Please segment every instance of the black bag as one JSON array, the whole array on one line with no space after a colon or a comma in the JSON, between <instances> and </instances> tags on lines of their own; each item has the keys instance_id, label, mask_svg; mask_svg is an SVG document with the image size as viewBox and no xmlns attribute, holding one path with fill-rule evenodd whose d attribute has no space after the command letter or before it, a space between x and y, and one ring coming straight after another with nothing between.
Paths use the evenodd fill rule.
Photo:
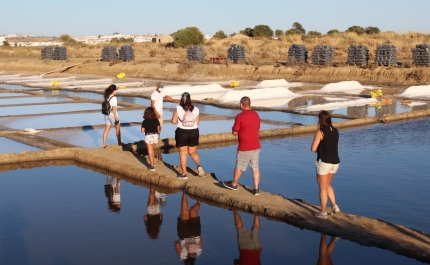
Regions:
<instances>
[{"instance_id":1,"label":"black bag","mask_svg":"<svg viewBox=\"0 0 430 265\"><path fill-rule=\"evenodd\" d=\"M107 100L105 98L105 100L102 104L102 108L101 110L102 114L107 115L109 115L111 111L111 108L110 101L112 97Z\"/></svg>"}]
</instances>

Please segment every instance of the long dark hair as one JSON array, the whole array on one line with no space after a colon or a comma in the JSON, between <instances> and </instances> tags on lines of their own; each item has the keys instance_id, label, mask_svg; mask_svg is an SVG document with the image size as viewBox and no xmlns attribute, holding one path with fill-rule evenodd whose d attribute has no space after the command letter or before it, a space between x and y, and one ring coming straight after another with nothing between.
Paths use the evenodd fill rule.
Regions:
<instances>
[{"instance_id":1,"label":"long dark hair","mask_svg":"<svg viewBox=\"0 0 430 265\"><path fill-rule=\"evenodd\" d=\"M194 107L191 103L191 98L189 93L188 92L184 92L181 97L180 104L180 105L185 111L190 110L188 111L193 111Z\"/></svg>"},{"instance_id":2,"label":"long dark hair","mask_svg":"<svg viewBox=\"0 0 430 265\"><path fill-rule=\"evenodd\" d=\"M330 114L328 111L322 110L318 115L319 120L318 123L319 124L319 128L328 127L333 127Z\"/></svg>"},{"instance_id":3,"label":"long dark hair","mask_svg":"<svg viewBox=\"0 0 430 265\"><path fill-rule=\"evenodd\" d=\"M112 94L116 89L117 91L117 89L116 85L113 84L111 85L106 89L105 88L104 94L104 98L107 100Z\"/></svg>"},{"instance_id":4,"label":"long dark hair","mask_svg":"<svg viewBox=\"0 0 430 265\"><path fill-rule=\"evenodd\" d=\"M156 115L155 111L153 107L148 107L144 112L144 116L142 117L146 120L149 120L156 119Z\"/></svg>"}]
</instances>

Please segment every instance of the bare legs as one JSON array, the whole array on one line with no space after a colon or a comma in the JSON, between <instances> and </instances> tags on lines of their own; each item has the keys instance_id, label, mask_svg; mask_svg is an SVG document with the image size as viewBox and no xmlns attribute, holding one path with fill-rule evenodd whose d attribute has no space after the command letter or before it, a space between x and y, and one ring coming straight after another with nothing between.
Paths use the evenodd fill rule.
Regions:
<instances>
[{"instance_id":1,"label":"bare legs","mask_svg":"<svg viewBox=\"0 0 430 265\"><path fill-rule=\"evenodd\" d=\"M148 153L150 164L150 166L153 166L154 164L154 150L155 144L150 144L146 143L146 145Z\"/></svg>"},{"instance_id":2,"label":"bare legs","mask_svg":"<svg viewBox=\"0 0 430 265\"><path fill-rule=\"evenodd\" d=\"M336 205L334 190L330 183L334 176L333 172L328 174L326 175L318 175L317 173L317 181L319 185L319 192L320 198L321 212L326 212L327 200L329 199L332 205Z\"/></svg>"},{"instance_id":3,"label":"bare legs","mask_svg":"<svg viewBox=\"0 0 430 265\"><path fill-rule=\"evenodd\" d=\"M260 175L260 170L258 169L255 170L253 170L254 190L255 189L259 189ZM242 171L236 168L234 170L234 175L232 183L232 185L236 186L238 185L238 181L242 173Z\"/></svg>"},{"instance_id":4,"label":"bare legs","mask_svg":"<svg viewBox=\"0 0 430 265\"><path fill-rule=\"evenodd\" d=\"M103 143L102 147L105 148L106 146L106 142L108 133L111 127L111 125L105 125L105 129L103 133ZM116 132L116 136L118 143L119 147L120 146L122 145L121 136L120 128L120 124L118 123L119 124L115 125Z\"/></svg>"},{"instance_id":5,"label":"bare legs","mask_svg":"<svg viewBox=\"0 0 430 265\"><path fill-rule=\"evenodd\" d=\"M319 259L317 263L317 265L320 265L333 264L331 260L330 256L334 249L336 240L334 237L332 237L330 242L327 246L326 235L322 233L321 234L320 242L319 255Z\"/></svg>"},{"instance_id":6,"label":"bare legs","mask_svg":"<svg viewBox=\"0 0 430 265\"><path fill-rule=\"evenodd\" d=\"M180 162L181 166L182 174L186 174L187 172L186 165L187 167L187 158L188 154L190 155L191 159L195 162L197 166L200 166L200 160L199 155L197 152L197 146L181 146L183 147L179 147L180 158Z\"/></svg>"}]
</instances>

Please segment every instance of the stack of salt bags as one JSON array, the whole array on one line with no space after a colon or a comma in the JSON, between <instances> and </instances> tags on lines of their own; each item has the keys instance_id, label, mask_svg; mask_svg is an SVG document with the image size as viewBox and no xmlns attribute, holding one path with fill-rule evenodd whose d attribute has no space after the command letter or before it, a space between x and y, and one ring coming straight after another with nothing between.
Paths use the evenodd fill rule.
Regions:
<instances>
[{"instance_id":1,"label":"stack of salt bags","mask_svg":"<svg viewBox=\"0 0 430 265\"><path fill-rule=\"evenodd\" d=\"M68 48L64 47L56 46L53 51L52 58L54 60L67 60L67 49Z\"/></svg>"},{"instance_id":2,"label":"stack of salt bags","mask_svg":"<svg viewBox=\"0 0 430 265\"><path fill-rule=\"evenodd\" d=\"M189 46L187 49L187 56L188 60L193 61L203 62L205 56L203 46Z\"/></svg>"},{"instance_id":3,"label":"stack of salt bags","mask_svg":"<svg viewBox=\"0 0 430 265\"><path fill-rule=\"evenodd\" d=\"M375 62L377 65L384 66L394 65L397 64L397 50L395 46L393 45L386 44L382 44L377 46L376 53L376 57Z\"/></svg>"},{"instance_id":4,"label":"stack of salt bags","mask_svg":"<svg viewBox=\"0 0 430 265\"><path fill-rule=\"evenodd\" d=\"M316 45L312 54L312 63L314 64L318 64L322 65L331 63L333 61L334 53L332 46L328 45Z\"/></svg>"},{"instance_id":5,"label":"stack of salt bags","mask_svg":"<svg viewBox=\"0 0 430 265\"><path fill-rule=\"evenodd\" d=\"M47 47L43 47L41 51L42 59L43 60L52 60L53 52L53 47L51 46L45 46Z\"/></svg>"},{"instance_id":6,"label":"stack of salt bags","mask_svg":"<svg viewBox=\"0 0 430 265\"><path fill-rule=\"evenodd\" d=\"M359 45L351 44L348 50L347 64L350 65L357 65L359 66L368 64L369 56L369 51L367 46L363 45Z\"/></svg>"},{"instance_id":7,"label":"stack of salt bags","mask_svg":"<svg viewBox=\"0 0 430 265\"><path fill-rule=\"evenodd\" d=\"M128 45L123 45L125 46L121 46L119 50L119 59L125 62L130 61L135 59L134 52L133 48L132 47Z\"/></svg>"},{"instance_id":8,"label":"stack of salt bags","mask_svg":"<svg viewBox=\"0 0 430 265\"><path fill-rule=\"evenodd\" d=\"M102 61L112 61L117 59L118 55L117 56L117 51L115 46L104 46L102 50Z\"/></svg>"},{"instance_id":9,"label":"stack of salt bags","mask_svg":"<svg viewBox=\"0 0 430 265\"><path fill-rule=\"evenodd\" d=\"M288 57L293 57L298 62L307 62L308 58L308 49L302 44L292 44L289 49L288 52Z\"/></svg>"},{"instance_id":10,"label":"stack of salt bags","mask_svg":"<svg viewBox=\"0 0 430 265\"><path fill-rule=\"evenodd\" d=\"M413 64L419 66L419 65L426 66L430 66L430 54L429 49L430 51L430 45L428 44L418 44L417 43L416 48L412 49L412 52Z\"/></svg>"},{"instance_id":11,"label":"stack of salt bags","mask_svg":"<svg viewBox=\"0 0 430 265\"><path fill-rule=\"evenodd\" d=\"M245 47L241 45L236 44L232 44L230 48L228 50L228 58L234 62L235 63L239 62L240 61L245 61Z\"/></svg>"}]
</instances>

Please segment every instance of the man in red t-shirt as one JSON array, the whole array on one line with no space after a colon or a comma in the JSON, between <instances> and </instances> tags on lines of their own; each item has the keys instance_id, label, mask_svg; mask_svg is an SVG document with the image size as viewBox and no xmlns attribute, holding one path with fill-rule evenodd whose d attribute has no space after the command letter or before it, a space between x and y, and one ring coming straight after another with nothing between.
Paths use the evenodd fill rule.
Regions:
<instances>
[{"instance_id":1,"label":"man in red t-shirt","mask_svg":"<svg viewBox=\"0 0 430 265\"><path fill-rule=\"evenodd\" d=\"M232 134L238 136L239 143L236 158L236 168L235 166L233 181L222 182L226 188L233 190L237 190L238 181L243 171L246 171L248 164L251 166L253 173L254 185L254 189L252 190L252 194L259 195L259 183L260 179L259 160L259 156L261 148L259 137L260 119L258 113L251 109L251 102L249 97L242 97L240 101L240 105L242 112L237 115L235 119L235 122L232 128Z\"/></svg>"}]
</instances>

